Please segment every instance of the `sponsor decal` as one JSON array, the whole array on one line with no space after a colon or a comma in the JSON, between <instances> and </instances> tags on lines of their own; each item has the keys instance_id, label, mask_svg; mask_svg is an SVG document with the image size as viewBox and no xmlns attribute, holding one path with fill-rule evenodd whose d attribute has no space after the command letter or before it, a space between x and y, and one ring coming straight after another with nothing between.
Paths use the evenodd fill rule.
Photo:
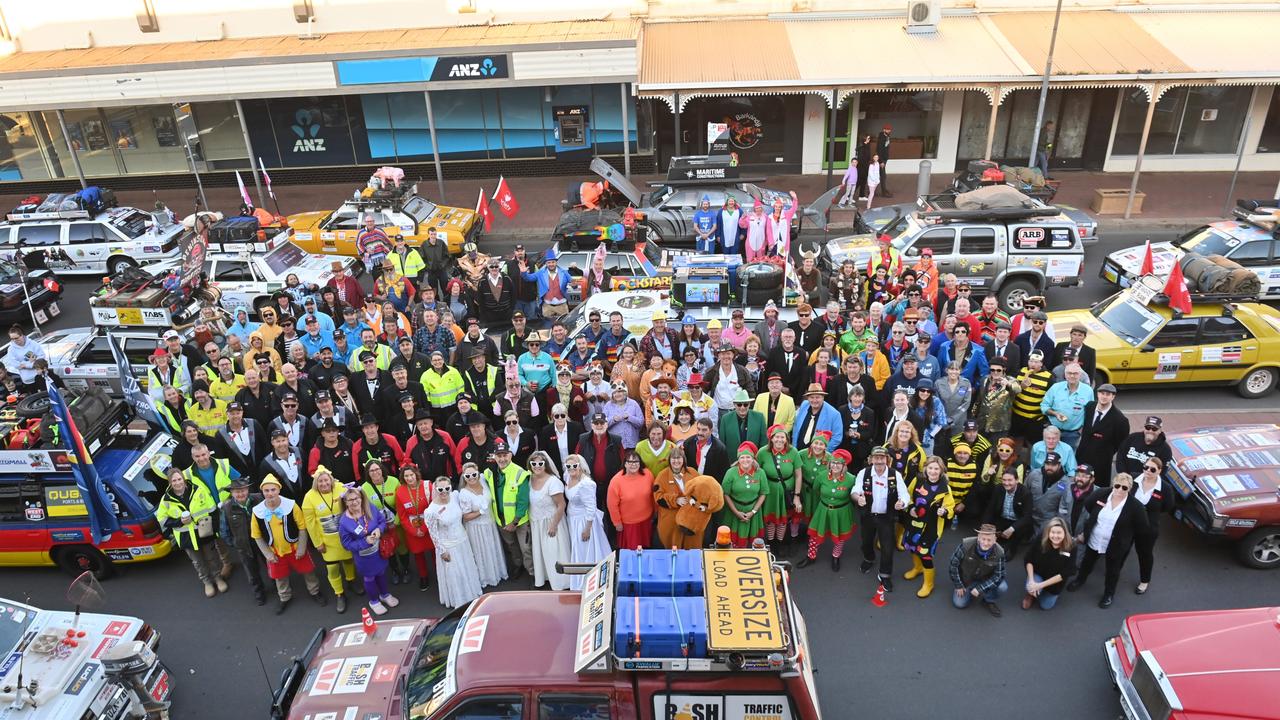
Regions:
<instances>
[{"instance_id":1,"label":"sponsor decal","mask_svg":"<svg viewBox=\"0 0 1280 720\"><path fill-rule=\"evenodd\" d=\"M313 696L330 694L334 687L343 663L341 658L326 659L318 670L314 681L308 694Z\"/></svg>"},{"instance_id":2,"label":"sponsor decal","mask_svg":"<svg viewBox=\"0 0 1280 720\"><path fill-rule=\"evenodd\" d=\"M27 507L24 512L26 520L33 522L43 520L45 516L45 512L43 508L36 506L38 507Z\"/></svg>"},{"instance_id":3,"label":"sponsor decal","mask_svg":"<svg viewBox=\"0 0 1280 720\"><path fill-rule=\"evenodd\" d=\"M123 637L125 633L131 625L131 622L127 621L111 621L103 632L104 636Z\"/></svg>"},{"instance_id":4,"label":"sponsor decal","mask_svg":"<svg viewBox=\"0 0 1280 720\"><path fill-rule=\"evenodd\" d=\"M12 652L0 665L0 678L4 678L12 668L17 663L21 656L21 652Z\"/></svg>"},{"instance_id":5,"label":"sponsor decal","mask_svg":"<svg viewBox=\"0 0 1280 720\"><path fill-rule=\"evenodd\" d=\"M1168 380L1175 379L1179 373L1182 356L1181 352L1163 352L1159 353L1157 367L1153 377L1156 380Z\"/></svg>"},{"instance_id":6,"label":"sponsor decal","mask_svg":"<svg viewBox=\"0 0 1280 720\"><path fill-rule=\"evenodd\" d=\"M763 124L759 117L751 113L736 113L725 121L728 126L730 143L735 147L741 149L749 149L758 144L763 137Z\"/></svg>"},{"instance_id":7,"label":"sponsor decal","mask_svg":"<svg viewBox=\"0 0 1280 720\"><path fill-rule=\"evenodd\" d=\"M398 670L398 665L391 663L377 665L372 680L374 682L391 682L396 678Z\"/></svg>"},{"instance_id":8,"label":"sponsor decal","mask_svg":"<svg viewBox=\"0 0 1280 720\"><path fill-rule=\"evenodd\" d=\"M1228 519L1226 525L1228 527L1243 528L1249 528L1253 527L1257 524L1257 520L1253 519Z\"/></svg>"},{"instance_id":9,"label":"sponsor decal","mask_svg":"<svg viewBox=\"0 0 1280 720\"><path fill-rule=\"evenodd\" d=\"M86 662L82 664L78 671L64 690L64 694L74 696L80 694L89 683L95 674L99 666L97 663Z\"/></svg>"},{"instance_id":10,"label":"sponsor decal","mask_svg":"<svg viewBox=\"0 0 1280 720\"><path fill-rule=\"evenodd\" d=\"M355 694L365 692L372 679L373 672L377 659L376 655L363 657L347 658L344 662L338 674L332 691L333 695L344 694Z\"/></svg>"},{"instance_id":11,"label":"sponsor decal","mask_svg":"<svg viewBox=\"0 0 1280 720\"><path fill-rule=\"evenodd\" d=\"M106 549L102 551L110 560L123 562L131 560L132 556L128 549L118 549Z\"/></svg>"},{"instance_id":12,"label":"sponsor decal","mask_svg":"<svg viewBox=\"0 0 1280 720\"><path fill-rule=\"evenodd\" d=\"M400 624L392 627L389 631L386 638L387 642L407 642L413 635L414 625Z\"/></svg>"},{"instance_id":13,"label":"sponsor decal","mask_svg":"<svg viewBox=\"0 0 1280 720\"><path fill-rule=\"evenodd\" d=\"M489 619L489 615L483 615L470 618L464 628L459 651L459 655L480 651L482 649Z\"/></svg>"},{"instance_id":14,"label":"sponsor decal","mask_svg":"<svg viewBox=\"0 0 1280 720\"><path fill-rule=\"evenodd\" d=\"M99 644L91 656L94 660L100 658L105 652L113 648L119 641L119 639L109 637L103 639Z\"/></svg>"}]
</instances>

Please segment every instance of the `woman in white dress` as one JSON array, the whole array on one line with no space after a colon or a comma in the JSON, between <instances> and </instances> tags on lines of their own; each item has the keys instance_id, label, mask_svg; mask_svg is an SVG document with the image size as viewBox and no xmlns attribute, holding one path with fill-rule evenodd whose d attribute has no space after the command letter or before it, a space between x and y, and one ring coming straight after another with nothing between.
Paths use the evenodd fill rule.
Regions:
<instances>
[{"instance_id":1,"label":"woman in white dress","mask_svg":"<svg viewBox=\"0 0 1280 720\"><path fill-rule=\"evenodd\" d=\"M482 480L476 463L465 463L462 469L462 486L456 495L463 513L464 526L479 573L481 585L485 587L495 586L508 577L501 539L492 511L492 498L486 485Z\"/></svg>"},{"instance_id":2,"label":"woman in white dress","mask_svg":"<svg viewBox=\"0 0 1280 720\"><path fill-rule=\"evenodd\" d=\"M589 475L586 461L579 455L574 454L565 458L565 494L567 505L568 529L570 537L570 561L574 563L596 563L611 553L606 535L603 512L598 508L596 498L596 484ZM572 575L569 582L570 590L582 590L584 575Z\"/></svg>"},{"instance_id":3,"label":"woman in white dress","mask_svg":"<svg viewBox=\"0 0 1280 720\"><path fill-rule=\"evenodd\" d=\"M437 581L441 606L452 608L464 605L482 594L479 574L467 535L463 527L462 511L458 500L451 497L451 480L440 476L433 484L432 502L423 513L423 518L435 545Z\"/></svg>"},{"instance_id":4,"label":"woman in white dress","mask_svg":"<svg viewBox=\"0 0 1280 720\"><path fill-rule=\"evenodd\" d=\"M555 566L557 562L567 561L571 556L569 532L565 519L566 505L564 485L554 473L554 468L546 451L537 451L530 456L529 463L530 476L529 511L530 538L534 569L534 586L541 588L549 582L552 590L566 590L569 586L569 577L556 571Z\"/></svg>"}]
</instances>

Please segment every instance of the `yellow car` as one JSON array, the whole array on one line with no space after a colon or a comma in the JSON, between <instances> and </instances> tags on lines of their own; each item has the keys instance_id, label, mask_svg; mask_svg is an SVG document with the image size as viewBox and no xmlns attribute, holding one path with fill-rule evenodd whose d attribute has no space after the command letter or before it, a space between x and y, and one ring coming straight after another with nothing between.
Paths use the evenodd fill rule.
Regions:
<instances>
[{"instance_id":1,"label":"yellow car","mask_svg":"<svg viewBox=\"0 0 1280 720\"><path fill-rule=\"evenodd\" d=\"M1233 385L1244 398L1262 398L1275 390L1280 379L1280 311L1264 304L1226 299L1222 296L1193 296L1192 312L1175 318L1164 297L1139 287L1127 289L1096 304L1092 309L1048 312L1059 341L1067 340L1071 326L1078 323L1089 329L1087 344L1095 349L1099 383L1108 382L1118 385Z\"/></svg>"},{"instance_id":2,"label":"yellow car","mask_svg":"<svg viewBox=\"0 0 1280 720\"><path fill-rule=\"evenodd\" d=\"M294 231L293 242L308 252L320 254L357 255L356 240L364 225L364 216L372 214L389 238L402 234L410 246L418 246L425 242L431 232L444 233L449 252L454 255L461 254L463 243L477 240L483 226L474 210L438 205L417 194L416 185L406 186L403 192L376 192L366 187L358 198L346 200L337 210L300 213L288 216L287 222Z\"/></svg>"}]
</instances>

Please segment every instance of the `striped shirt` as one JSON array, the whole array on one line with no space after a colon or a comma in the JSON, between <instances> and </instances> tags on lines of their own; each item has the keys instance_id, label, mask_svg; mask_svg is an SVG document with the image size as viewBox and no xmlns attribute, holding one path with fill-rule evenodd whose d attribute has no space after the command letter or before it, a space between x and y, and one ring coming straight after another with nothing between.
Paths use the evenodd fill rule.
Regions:
<instances>
[{"instance_id":1,"label":"striped shirt","mask_svg":"<svg viewBox=\"0 0 1280 720\"><path fill-rule=\"evenodd\" d=\"M1032 371L1025 367L1018 381L1022 389L1014 399L1013 413L1018 416L1033 421L1043 420L1044 415L1041 409L1041 403L1052 381L1052 373L1048 370Z\"/></svg>"},{"instance_id":2,"label":"striped shirt","mask_svg":"<svg viewBox=\"0 0 1280 720\"><path fill-rule=\"evenodd\" d=\"M947 481L956 503L962 502L969 492L977 477L978 471L977 465L972 456L968 462L962 464L953 458L946 461L946 469Z\"/></svg>"}]
</instances>

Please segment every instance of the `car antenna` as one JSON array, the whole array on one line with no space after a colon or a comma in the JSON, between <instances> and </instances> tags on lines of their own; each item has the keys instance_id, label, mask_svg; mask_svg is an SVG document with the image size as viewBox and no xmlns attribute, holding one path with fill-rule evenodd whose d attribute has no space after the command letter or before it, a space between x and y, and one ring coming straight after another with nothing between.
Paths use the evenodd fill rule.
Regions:
<instances>
[{"instance_id":1,"label":"car antenna","mask_svg":"<svg viewBox=\"0 0 1280 720\"><path fill-rule=\"evenodd\" d=\"M261 654L260 647L255 644L255 651L259 660L260 666L264 674L264 678L267 683L269 694L274 694L274 688L272 685L270 677Z\"/></svg>"}]
</instances>

